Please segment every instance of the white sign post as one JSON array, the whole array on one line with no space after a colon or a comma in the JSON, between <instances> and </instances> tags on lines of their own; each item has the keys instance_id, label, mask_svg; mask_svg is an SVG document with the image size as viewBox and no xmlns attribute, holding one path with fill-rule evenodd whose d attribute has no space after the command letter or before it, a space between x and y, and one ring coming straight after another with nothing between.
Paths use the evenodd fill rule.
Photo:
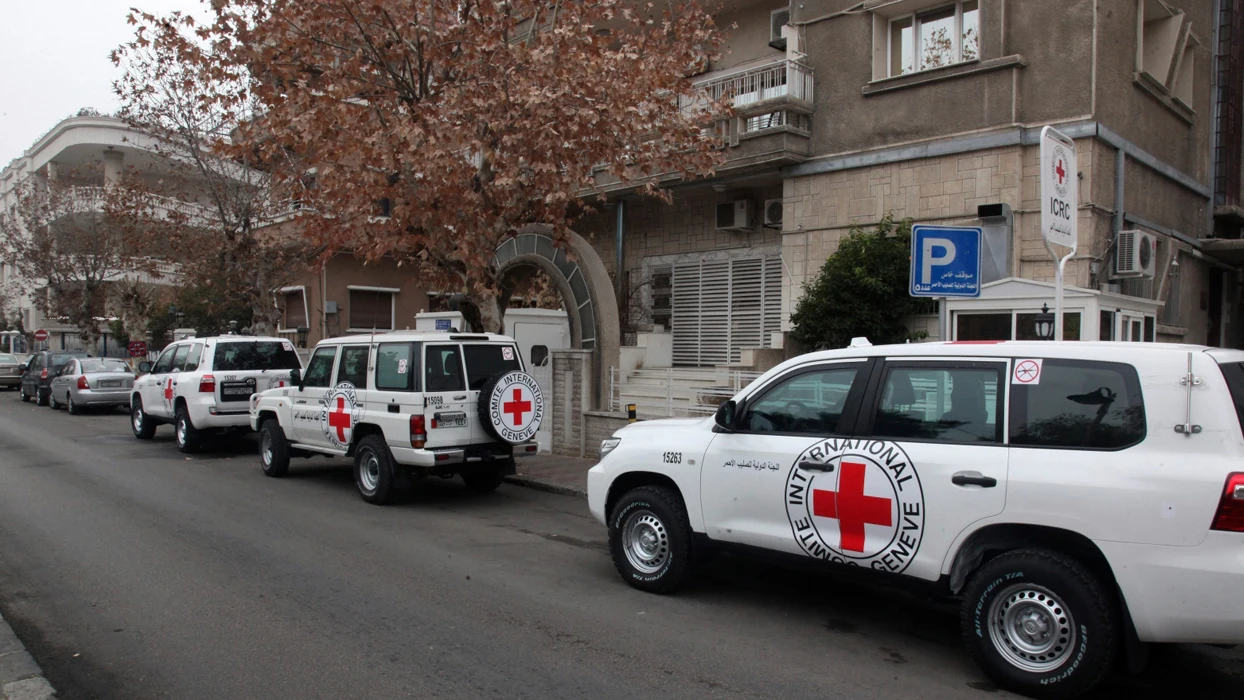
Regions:
<instances>
[{"instance_id":1,"label":"white sign post","mask_svg":"<svg viewBox=\"0 0 1244 700\"><path fill-rule=\"evenodd\" d=\"M1046 247L1056 264L1055 340L1063 340L1063 310L1064 270L1066 262L1075 254L1078 241L1077 232L1078 204L1078 174L1075 144L1071 139L1050 126L1044 126L1040 134L1041 234ZM1060 258L1053 248L1054 244L1069 248L1069 252Z\"/></svg>"}]
</instances>

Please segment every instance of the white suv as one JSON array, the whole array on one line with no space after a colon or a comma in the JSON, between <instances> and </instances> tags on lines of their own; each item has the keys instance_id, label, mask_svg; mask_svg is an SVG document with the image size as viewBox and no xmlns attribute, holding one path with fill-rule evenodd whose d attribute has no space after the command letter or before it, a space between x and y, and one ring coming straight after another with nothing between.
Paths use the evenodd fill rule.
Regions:
<instances>
[{"instance_id":1,"label":"white suv","mask_svg":"<svg viewBox=\"0 0 1244 700\"><path fill-rule=\"evenodd\" d=\"M260 461L265 474L278 478L288 471L290 457L318 454L354 457L356 485L366 502L385 504L398 489L412 485L412 478L462 476L469 487L484 492L496 489L505 475L515 473L513 457L537 454L534 437L544 417L544 397L536 380L524 371L515 340L500 335L409 331L335 338L318 343L303 375L295 375L292 387L271 390L253 398L250 409L250 425L260 433Z\"/></svg>"},{"instance_id":2,"label":"white suv","mask_svg":"<svg viewBox=\"0 0 1244 700\"><path fill-rule=\"evenodd\" d=\"M708 419L647 421L626 427L602 444L603 460L588 473L589 504L593 515L608 526L613 562L628 584L647 591L669 592L684 582L701 553L718 548L765 550L872 575L925 583L961 600L961 630L971 654L988 675L1007 688L1040 697L1073 697L1093 687L1118 659L1138 667L1146 642L1244 643L1244 352L1157 343L1047 343L927 344L853 348L804 355L769 371Z\"/></svg>"},{"instance_id":3,"label":"white suv","mask_svg":"<svg viewBox=\"0 0 1244 700\"><path fill-rule=\"evenodd\" d=\"M290 385L291 371L301 370L301 362L292 343L281 338L226 335L217 337L184 339L167 346L154 363L140 362L139 370L145 374L135 381L131 399L131 426L136 439L151 439L160 423L173 423L179 450L191 454L201 448L204 433L220 429L245 429L249 427L249 400L253 394L272 388Z\"/></svg>"}]
</instances>

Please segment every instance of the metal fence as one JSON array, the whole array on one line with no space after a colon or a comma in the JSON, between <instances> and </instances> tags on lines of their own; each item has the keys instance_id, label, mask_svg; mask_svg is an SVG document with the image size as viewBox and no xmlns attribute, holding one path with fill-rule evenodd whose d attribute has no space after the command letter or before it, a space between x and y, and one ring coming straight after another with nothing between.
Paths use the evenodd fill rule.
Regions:
<instances>
[{"instance_id":1,"label":"metal fence","mask_svg":"<svg viewBox=\"0 0 1244 700\"><path fill-rule=\"evenodd\" d=\"M722 403L732 398L763 374L742 370L672 368L623 371L615 367L610 367L610 410L623 411L630 404L635 404L638 417L647 418L680 417L700 417L712 415Z\"/></svg>"}]
</instances>

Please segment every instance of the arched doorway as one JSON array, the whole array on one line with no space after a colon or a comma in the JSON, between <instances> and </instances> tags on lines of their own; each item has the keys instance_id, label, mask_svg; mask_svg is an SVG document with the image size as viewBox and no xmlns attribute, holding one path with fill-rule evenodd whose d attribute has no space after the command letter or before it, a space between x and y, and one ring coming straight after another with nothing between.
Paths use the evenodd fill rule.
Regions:
<instances>
[{"instance_id":1,"label":"arched doorway","mask_svg":"<svg viewBox=\"0 0 1244 700\"><path fill-rule=\"evenodd\" d=\"M551 227L537 224L521 228L517 235L501 244L496 250L494 264L500 278L515 269L526 266L535 267L545 274L557 288L567 312L573 347L592 351L594 372L594 394L597 407L606 405L609 391L609 368L618 365L620 330L616 297L608 272L596 251L585 239L573 231L568 233L564 247L555 246Z\"/></svg>"}]
</instances>

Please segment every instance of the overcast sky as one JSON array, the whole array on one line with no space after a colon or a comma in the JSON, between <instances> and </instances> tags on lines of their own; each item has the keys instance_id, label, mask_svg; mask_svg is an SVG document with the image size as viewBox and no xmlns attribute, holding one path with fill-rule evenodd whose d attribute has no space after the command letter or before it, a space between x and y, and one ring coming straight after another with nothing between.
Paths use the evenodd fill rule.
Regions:
<instances>
[{"instance_id":1,"label":"overcast sky","mask_svg":"<svg viewBox=\"0 0 1244 700\"><path fill-rule=\"evenodd\" d=\"M58 121L84 107L92 107L108 114L119 109L111 87L119 72L107 58L111 50L132 37L134 28L125 21L129 8L135 6L147 11L162 12L177 10L200 12L200 0L0 0L0 96L0 168L19 156Z\"/></svg>"}]
</instances>

